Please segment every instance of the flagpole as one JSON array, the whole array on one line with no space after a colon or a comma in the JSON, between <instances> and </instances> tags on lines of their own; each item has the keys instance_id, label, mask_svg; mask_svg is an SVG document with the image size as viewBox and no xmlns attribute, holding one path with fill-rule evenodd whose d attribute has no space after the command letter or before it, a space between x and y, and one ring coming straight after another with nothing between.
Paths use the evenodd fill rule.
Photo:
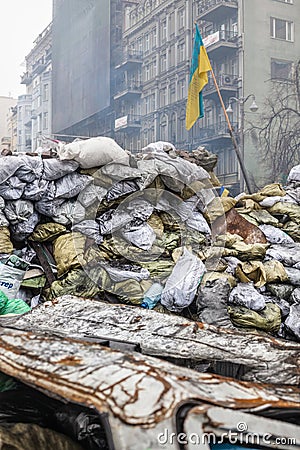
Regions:
<instances>
[{"instance_id":1,"label":"flagpole","mask_svg":"<svg viewBox=\"0 0 300 450\"><path fill-rule=\"evenodd\" d=\"M236 140L233 133L233 129L225 107L221 93L213 70L211 67L211 74L218 94L228 127L230 136L233 144L238 161L248 190L249 194L251 194L251 186L250 181L247 174L244 163L243 158L241 154ZM245 130L241 130L242 132Z\"/></svg>"}]
</instances>

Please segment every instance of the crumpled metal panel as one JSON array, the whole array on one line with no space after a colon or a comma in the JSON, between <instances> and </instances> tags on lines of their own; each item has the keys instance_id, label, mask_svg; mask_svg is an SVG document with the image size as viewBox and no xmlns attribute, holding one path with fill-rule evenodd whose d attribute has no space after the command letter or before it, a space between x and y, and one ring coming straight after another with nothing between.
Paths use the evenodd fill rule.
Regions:
<instances>
[{"instance_id":1,"label":"crumpled metal panel","mask_svg":"<svg viewBox=\"0 0 300 450\"><path fill-rule=\"evenodd\" d=\"M285 389L272 386L261 386L257 384L237 381L209 374L200 374L189 369L175 366L167 362L135 353L123 353L106 348L101 345L47 333L36 333L0 327L0 370L29 384L70 401L96 408L100 412L104 412L128 424L150 427L175 415L179 405L193 399L203 402L234 409L242 408L248 410L270 406L281 408L292 407L299 408L299 390L291 387Z\"/></svg>"},{"instance_id":2,"label":"crumpled metal panel","mask_svg":"<svg viewBox=\"0 0 300 450\"><path fill-rule=\"evenodd\" d=\"M248 370L243 377L244 380L290 385L299 385L300 379L300 344L253 333L227 330L198 322L193 322L179 316L171 315L164 315L160 313L126 305L112 305L94 300L84 299L72 296L63 296L54 303L41 305L30 313L14 320L13 324L15 328L37 331L51 331L62 335L85 338L114 339L128 343L139 344L143 354L162 357L190 358L196 361L205 360L224 361L246 365Z\"/></svg>"}]
</instances>

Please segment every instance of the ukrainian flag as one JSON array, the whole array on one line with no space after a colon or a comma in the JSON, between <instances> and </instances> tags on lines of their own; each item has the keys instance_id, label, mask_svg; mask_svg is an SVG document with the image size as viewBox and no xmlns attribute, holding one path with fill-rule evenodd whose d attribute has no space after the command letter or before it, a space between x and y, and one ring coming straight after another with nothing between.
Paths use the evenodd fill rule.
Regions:
<instances>
[{"instance_id":1,"label":"ukrainian flag","mask_svg":"<svg viewBox=\"0 0 300 450\"><path fill-rule=\"evenodd\" d=\"M186 129L189 130L194 125L198 118L202 118L204 114L202 91L204 87L208 82L208 77L207 72L211 70L211 65L198 28L196 23L196 31L193 50L190 73L190 78L188 90L188 96L186 108Z\"/></svg>"}]
</instances>

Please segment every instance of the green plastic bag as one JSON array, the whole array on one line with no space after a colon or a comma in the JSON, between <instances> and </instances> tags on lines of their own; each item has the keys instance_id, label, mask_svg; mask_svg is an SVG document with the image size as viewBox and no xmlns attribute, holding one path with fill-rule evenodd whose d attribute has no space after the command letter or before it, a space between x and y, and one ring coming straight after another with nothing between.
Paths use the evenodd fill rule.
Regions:
<instances>
[{"instance_id":1,"label":"green plastic bag","mask_svg":"<svg viewBox=\"0 0 300 450\"><path fill-rule=\"evenodd\" d=\"M15 314L23 314L27 312L31 309L27 304L26 302L21 299L8 299L6 295L1 291L0 292L0 315Z\"/></svg>"}]
</instances>

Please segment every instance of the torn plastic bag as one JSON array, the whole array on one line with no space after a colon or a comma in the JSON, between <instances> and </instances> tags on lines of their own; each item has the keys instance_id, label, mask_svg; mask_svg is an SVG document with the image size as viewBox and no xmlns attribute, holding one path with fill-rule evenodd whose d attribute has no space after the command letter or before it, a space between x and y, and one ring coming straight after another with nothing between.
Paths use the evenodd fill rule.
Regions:
<instances>
[{"instance_id":1,"label":"torn plastic bag","mask_svg":"<svg viewBox=\"0 0 300 450\"><path fill-rule=\"evenodd\" d=\"M195 297L198 286L205 271L205 267L202 261L197 257L184 248L183 253L177 262L171 274L166 283L161 299L161 304L171 311L179 312L190 305Z\"/></svg>"},{"instance_id":2,"label":"torn plastic bag","mask_svg":"<svg viewBox=\"0 0 300 450\"><path fill-rule=\"evenodd\" d=\"M82 192L79 193L78 197L78 201L86 208L90 207L92 205L97 201L99 204L103 200L107 192L107 189L101 186L97 186L93 184L89 184Z\"/></svg>"},{"instance_id":3,"label":"torn plastic bag","mask_svg":"<svg viewBox=\"0 0 300 450\"><path fill-rule=\"evenodd\" d=\"M93 179L92 177L75 172L70 174L66 175L59 179L55 183L56 187L56 191L55 198L63 198L68 199L76 196L85 189L88 185L92 183Z\"/></svg>"},{"instance_id":4,"label":"torn plastic bag","mask_svg":"<svg viewBox=\"0 0 300 450\"><path fill-rule=\"evenodd\" d=\"M10 265L0 263L0 290L5 294L7 298L12 299L17 298L19 289L25 274L25 270L22 270L15 267L9 266Z\"/></svg>"},{"instance_id":5,"label":"torn plastic bag","mask_svg":"<svg viewBox=\"0 0 300 450\"><path fill-rule=\"evenodd\" d=\"M3 183L12 176L14 175L18 168L22 165L22 159L16 156L6 156L4 157L0 157L0 163L1 167L0 174L0 185Z\"/></svg>"},{"instance_id":6,"label":"torn plastic bag","mask_svg":"<svg viewBox=\"0 0 300 450\"><path fill-rule=\"evenodd\" d=\"M110 209L106 211L106 212L96 219L99 222L100 232L103 235L110 234L128 224L132 219L131 215L127 211L123 210L118 210Z\"/></svg>"},{"instance_id":7,"label":"torn plastic bag","mask_svg":"<svg viewBox=\"0 0 300 450\"><path fill-rule=\"evenodd\" d=\"M53 254L57 267L58 273L58 277L62 276L72 268L79 267L85 263L83 258L85 247L86 237L80 233L76 232L65 234L56 239L53 244Z\"/></svg>"},{"instance_id":8,"label":"torn plastic bag","mask_svg":"<svg viewBox=\"0 0 300 450\"><path fill-rule=\"evenodd\" d=\"M16 200L14 201L8 201L4 210L6 216L10 223L13 225L27 221L33 213L34 209L33 203L28 200Z\"/></svg>"},{"instance_id":9,"label":"torn plastic bag","mask_svg":"<svg viewBox=\"0 0 300 450\"><path fill-rule=\"evenodd\" d=\"M0 426L0 435L1 449L28 450L33 448L33 444L35 449L51 450L55 448L57 450L83 450L83 447L66 436L47 428L32 424L19 423L8 426Z\"/></svg>"},{"instance_id":10,"label":"torn plastic bag","mask_svg":"<svg viewBox=\"0 0 300 450\"><path fill-rule=\"evenodd\" d=\"M79 232L84 235L94 240L96 244L101 244L99 243L103 242L103 238L100 233L100 231L99 224L94 220L85 220L83 221L73 225L72 227L72 231Z\"/></svg>"},{"instance_id":11,"label":"torn plastic bag","mask_svg":"<svg viewBox=\"0 0 300 450\"><path fill-rule=\"evenodd\" d=\"M8 254L12 253L14 248L12 243L10 239L10 232L8 227L4 226L0 226L0 254Z\"/></svg>"},{"instance_id":12,"label":"torn plastic bag","mask_svg":"<svg viewBox=\"0 0 300 450\"><path fill-rule=\"evenodd\" d=\"M38 224L30 237L30 241L31 240L39 242L45 242L54 240L56 238L62 234L66 233L66 227L60 224L55 223L53 222L49 222L51 223Z\"/></svg>"},{"instance_id":13,"label":"torn plastic bag","mask_svg":"<svg viewBox=\"0 0 300 450\"><path fill-rule=\"evenodd\" d=\"M238 327L249 327L258 329L263 330L267 332L276 333L279 331L281 324L281 311L278 305L271 303L267 303L264 309L258 312L247 308L243 306L229 306L228 311L231 320L234 325Z\"/></svg>"},{"instance_id":14,"label":"torn plastic bag","mask_svg":"<svg viewBox=\"0 0 300 450\"><path fill-rule=\"evenodd\" d=\"M287 274L289 282L293 285L296 286L300 286L300 269L298 269L290 267L285 267L285 270Z\"/></svg>"},{"instance_id":15,"label":"torn plastic bag","mask_svg":"<svg viewBox=\"0 0 300 450\"><path fill-rule=\"evenodd\" d=\"M57 206L55 214L53 216L53 220L63 225L67 225L80 222L85 219L85 208L75 199L63 202L60 206Z\"/></svg>"},{"instance_id":16,"label":"torn plastic bag","mask_svg":"<svg viewBox=\"0 0 300 450\"><path fill-rule=\"evenodd\" d=\"M127 209L130 214L134 219L138 219L142 221L146 221L152 214L154 210L154 207L147 201L146 200L137 198L137 199L130 201L127 207Z\"/></svg>"},{"instance_id":17,"label":"torn plastic bag","mask_svg":"<svg viewBox=\"0 0 300 450\"><path fill-rule=\"evenodd\" d=\"M15 240L20 242L25 240L31 235L35 228L38 223L39 223L40 217L39 213L35 211L33 211L32 215L25 221L20 222L14 225L11 225L11 230L13 234L13 236Z\"/></svg>"},{"instance_id":18,"label":"torn plastic bag","mask_svg":"<svg viewBox=\"0 0 300 450\"><path fill-rule=\"evenodd\" d=\"M135 181L129 181L131 180L127 181L121 181L114 184L108 191L105 197L108 202L112 201L121 197L125 195L129 195L131 193L138 191L139 189Z\"/></svg>"},{"instance_id":19,"label":"torn plastic bag","mask_svg":"<svg viewBox=\"0 0 300 450\"><path fill-rule=\"evenodd\" d=\"M264 309L266 304L265 297L258 292L253 285L253 283L239 283L231 292L229 296L228 302L229 304L243 306L254 311L260 311Z\"/></svg>"},{"instance_id":20,"label":"torn plastic bag","mask_svg":"<svg viewBox=\"0 0 300 450\"><path fill-rule=\"evenodd\" d=\"M260 230L263 232L267 239L269 243L276 244L283 244L292 243L294 242L292 238L286 233L280 229L275 227L271 225L267 225L263 224L264 225L259 225Z\"/></svg>"},{"instance_id":21,"label":"torn plastic bag","mask_svg":"<svg viewBox=\"0 0 300 450\"><path fill-rule=\"evenodd\" d=\"M20 181L16 176L11 176L13 177L8 178L5 182L0 185L0 195L6 200L16 200L22 197L26 184L26 183Z\"/></svg>"},{"instance_id":22,"label":"torn plastic bag","mask_svg":"<svg viewBox=\"0 0 300 450\"><path fill-rule=\"evenodd\" d=\"M100 136L99 137L95 137L85 140L77 140L71 143L65 145L61 144L58 149L58 155L60 160L76 160L82 168L90 168L102 166L114 161L122 164L129 165L129 156L112 138Z\"/></svg>"},{"instance_id":23,"label":"torn plastic bag","mask_svg":"<svg viewBox=\"0 0 300 450\"><path fill-rule=\"evenodd\" d=\"M0 316L15 314L17 315L19 314L23 314L27 312L31 309L27 304L26 302L21 299L9 298L4 294L3 289L2 291L3 286L1 284L0 289ZM1 278L3 277L0 274ZM0 284L2 283L1 281Z\"/></svg>"},{"instance_id":24,"label":"torn plastic bag","mask_svg":"<svg viewBox=\"0 0 300 450\"><path fill-rule=\"evenodd\" d=\"M7 391L0 394L0 423L2 426L27 424L33 426L42 426L44 431L51 428L54 433L55 438L51 439L49 434L49 447L45 438L40 447L39 444L33 448L47 450L77 450L81 449L90 450L107 450L108 446L104 429L100 415L88 408L70 403L65 404L55 399L48 397L36 390L31 389L20 384L17 389L12 391ZM24 446L17 447L18 450L32 449L32 443L37 441L30 434L24 432L17 435L31 438L28 443ZM60 443L59 435L56 433L63 433L64 445ZM66 446L67 436L73 440L70 445Z\"/></svg>"},{"instance_id":25,"label":"torn plastic bag","mask_svg":"<svg viewBox=\"0 0 300 450\"><path fill-rule=\"evenodd\" d=\"M156 235L152 228L146 223L139 223L139 221L132 221L121 229L121 234L126 240L142 250L150 250L152 246L156 239Z\"/></svg>"},{"instance_id":26,"label":"torn plastic bag","mask_svg":"<svg viewBox=\"0 0 300 450\"><path fill-rule=\"evenodd\" d=\"M31 183L35 180L41 178L43 173L43 160L39 157L34 157L26 155L22 155L21 157L20 155L21 164L20 169L19 167L15 173L15 174L19 179L27 183Z\"/></svg>"},{"instance_id":27,"label":"torn plastic bag","mask_svg":"<svg viewBox=\"0 0 300 450\"><path fill-rule=\"evenodd\" d=\"M300 243L291 243L283 245L276 244L272 245L266 252L265 259L267 260L274 259L281 262L286 266L292 267L300 261Z\"/></svg>"},{"instance_id":28,"label":"torn plastic bag","mask_svg":"<svg viewBox=\"0 0 300 450\"><path fill-rule=\"evenodd\" d=\"M58 159L54 158L50 159L44 159L43 162L44 169L43 173L43 177L45 180L52 181L56 180L68 174L75 172L79 165L77 162L73 161L65 161L63 162Z\"/></svg>"},{"instance_id":29,"label":"torn plastic bag","mask_svg":"<svg viewBox=\"0 0 300 450\"><path fill-rule=\"evenodd\" d=\"M147 269L139 267L139 266L131 264L123 264L119 267L115 267L111 265L104 263L100 263L101 267L107 272L112 281L117 282L121 282L126 280L131 279L138 281L145 280L150 278L150 273Z\"/></svg>"},{"instance_id":30,"label":"torn plastic bag","mask_svg":"<svg viewBox=\"0 0 300 450\"><path fill-rule=\"evenodd\" d=\"M291 305L290 312L284 323L285 323L286 328L300 341L300 304L298 303Z\"/></svg>"},{"instance_id":31,"label":"torn plastic bag","mask_svg":"<svg viewBox=\"0 0 300 450\"><path fill-rule=\"evenodd\" d=\"M31 183L26 185L25 190L24 188L23 198L26 199L33 201L39 201L45 194L48 190L49 186L49 182L43 179L36 179L31 182Z\"/></svg>"},{"instance_id":32,"label":"torn plastic bag","mask_svg":"<svg viewBox=\"0 0 300 450\"><path fill-rule=\"evenodd\" d=\"M226 279L219 279L217 280L207 281L205 285L201 286L196 301L198 319L202 322L214 325L218 327L233 328L232 323L230 320L227 309L228 307L227 303L231 287Z\"/></svg>"}]
</instances>

